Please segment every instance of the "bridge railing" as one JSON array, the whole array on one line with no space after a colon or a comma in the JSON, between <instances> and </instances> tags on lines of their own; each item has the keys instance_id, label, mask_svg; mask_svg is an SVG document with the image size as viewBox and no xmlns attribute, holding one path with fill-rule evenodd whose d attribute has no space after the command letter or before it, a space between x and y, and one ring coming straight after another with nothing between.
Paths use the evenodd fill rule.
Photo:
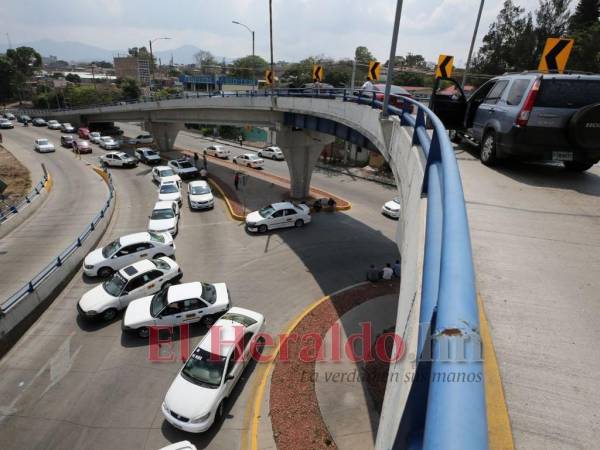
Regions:
<instances>
[{"instance_id":1,"label":"bridge railing","mask_svg":"<svg viewBox=\"0 0 600 450\"><path fill-rule=\"evenodd\" d=\"M5 222L25 208L39 195L40 195L44 188L45 184L48 179L48 175L44 174L40 180L24 198L17 202L11 205L0 205L0 226Z\"/></svg>"},{"instance_id":2,"label":"bridge railing","mask_svg":"<svg viewBox=\"0 0 600 450\"><path fill-rule=\"evenodd\" d=\"M107 182L109 189L109 195L106 202L97 214L78 237L59 254L45 267L28 282L7 298L4 301L0 306L0 318L21 300L36 290L48 277L62 266L82 245L104 218L114 199L114 188L111 175L107 173Z\"/></svg>"}]
</instances>

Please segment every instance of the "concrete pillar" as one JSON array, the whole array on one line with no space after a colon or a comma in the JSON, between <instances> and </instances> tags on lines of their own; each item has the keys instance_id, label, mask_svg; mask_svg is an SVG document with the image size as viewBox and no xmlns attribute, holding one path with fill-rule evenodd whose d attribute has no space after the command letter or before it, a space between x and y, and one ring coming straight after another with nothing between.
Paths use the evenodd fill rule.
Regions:
<instances>
[{"instance_id":1,"label":"concrete pillar","mask_svg":"<svg viewBox=\"0 0 600 450\"><path fill-rule=\"evenodd\" d=\"M159 150L165 152L169 152L173 151L174 144L178 133L183 127L183 124L160 122L144 121L144 129L152 134Z\"/></svg>"},{"instance_id":2,"label":"concrete pillar","mask_svg":"<svg viewBox=\"0 0 600 450\"><path fill-rule=\"evenodd\" d=\"M281 149L284 154L289 169L291 184L291 197L294 199L302 199L308 197L312 172L321 153L325 145L332 143L335 139L334 136L311 130L297 129L285 126L278 126L276 136L277 144Z\"/></svg>"}]
</instances>

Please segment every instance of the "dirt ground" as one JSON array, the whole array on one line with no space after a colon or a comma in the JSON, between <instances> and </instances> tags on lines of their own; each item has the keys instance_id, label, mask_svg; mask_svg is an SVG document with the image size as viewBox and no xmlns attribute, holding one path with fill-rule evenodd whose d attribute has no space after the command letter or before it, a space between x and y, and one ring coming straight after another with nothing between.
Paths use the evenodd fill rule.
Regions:
<instances>
[{"instance_id":1,"label":"dirt ground","mask_svg":"<svg viewBox=\"0 0 600 450\"><path fill-rule=\"evenodd\" d=\"M32 186L30 173L28 169L19 162L13 155L0 145L0 179L8 185L6 189L3 193L3 200L5 204L9 205L13 204L23 197L30 191Z\"/></svg>"}]
</instances>

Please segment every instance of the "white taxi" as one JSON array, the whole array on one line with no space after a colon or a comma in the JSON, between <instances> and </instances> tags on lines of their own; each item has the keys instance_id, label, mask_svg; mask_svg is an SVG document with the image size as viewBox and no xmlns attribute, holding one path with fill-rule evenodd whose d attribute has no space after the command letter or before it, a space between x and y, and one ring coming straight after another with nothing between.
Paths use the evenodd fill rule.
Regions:
<instances>
[{"instance_id":1,"label":"white taxi","mask_svg":"<svg viewBox=\"0 0 600 450\"><path fill-rule=\"evenodd\" d=\"M221 145L212 145L208 147L207 147L205 151L208 155L217 157L219 158L228 159L231 154L231 150Z\"/></svg>"},{"instance_id":2,"label":"white taxi","mask_svg":"<svg viewBox=\"0 0 600 450\"><path fill-rule=\"evenodd\" d=\"M282 151L279 147L275 146L269 146L264 148L258 152L258 156L264 158L268 158L274 160L279 160L281 161L285 159Z\"/></svg>"},{"instance_id":3,"label":"white taxi","mask_svg":"<svg viewBox=\"0 0 600 450\"><path fill-rule=\"evenodd\" d=\"M262 233L272 229L287 227L301 227L305 224L310 223L311 219L310 210L308 206L304 204L294 204L290 202L279 202L267 206L258 211L252 212L246 216L246 226L249 231L257 231Z\"/></svg>"},{"instance_id":4,"label":"white taxi","mask_svg":"<svg viewBox=\"0 0 600 450\"><path fill-rule=\"evenodd\" d=\"M158 191L158 201L176 201L180 206L182 202L181 193L181 182L175 181L166 181L160 184Z\"/></svg>"},{"instance_id":5,"label":"white taxi","mask_svg":"<svg viewBox=\"0 0 600 450\"><path fill-rule=\"evenodd\" d=\"M189 183L187 187L188 193L188 197L189 205L191 209L206 209L214 207L214 197L210 187L206 181L201 180L199 181L193 181Z\"/></svg>"},{"instance_id":6,"label":"white taxi","mask_svg":"<svg viewBox=\"0 0 600 450\"><path fill-rule=\"evenodd\" d=\"M160 185L164 182L169 181L181 181L181 179L173 170L173 169L168 166L157 166L152 169L152 180Z\"/></svg>"},{"instance_id":7,"label":"white taxi","mask_svg":"<svg viewBox=\"0 0 600 450\"><path fill-rule=\"evenodd\" d=\"M260 168L264 166L264 160L256 155L249 153L239 155L233 158L233 163L241 165L248 167L255 168Z\"/></svg>"},{"instance_id":8,"label":"white taxi","mask_svg":"<svg viewBox=\"0 0 600 450\"><path fill-rule=\"evenodd\" d=\"M174 236L178 233L179 207L177 201L157 201L154 206L151 215L149 216L148 231L151 232L167 232Z\"/></svg>"},{"instance_id":9,"label":"white taxi","mask_svg":"<svg viewBox=\"0 0 600 450\"><path fill-rule=\"evenodd\" d=\"M400 197L397 197L387 202L382 206L381 213L386 216L391 217L389 218L399 219L401 215L401 201Z\"/></svg>"}]
</instances>

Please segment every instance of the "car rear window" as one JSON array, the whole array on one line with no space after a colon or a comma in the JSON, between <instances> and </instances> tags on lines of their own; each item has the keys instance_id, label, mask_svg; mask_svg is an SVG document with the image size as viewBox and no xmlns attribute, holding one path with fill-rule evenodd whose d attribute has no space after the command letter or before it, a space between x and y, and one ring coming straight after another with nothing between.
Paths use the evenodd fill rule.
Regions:
<instances>
[{"instance_id":1,"label":"car rear window","mask_svg":"<svg viewBox=\"0 0 600 450\"><path fill-rule=\"evenodd\" d=\"M163 243L165 242L165 240L164 235L152 232L148 232L152 241Z\"/></svg>"},{"instance_id":2,"label":"car rear window","mask_svg":"<svg viewBox=\"0 0 600 450\"><path fill-rule=\"evenodd\" d=\"M573 108L579 108L600 101L600 80L576 79L551 79L543 79L540 88L535 104L536 107Z\"/></svg>"},{"instance_id":3,"label":"car rear window","mask_svg":"<svg viewBox=\"0 0 600 450\"><path fill-rule=\"evenodd\" d=\"M506 101L508 105L519 105L524 97L526 90L529 85L530 81L529 79L516 79L512 83L508 93Z\"/></svg>"},{"instance_id":4,"label":"car rear window","mask_svg":"<svg viewBox=\"0 0 600 450\"><path fill-rule=\"evenodd\" d=\"M245 327L251 326L257 322L253 319L245 315L238 313L233 313L229 312L222 316L221 317L222 320L230 320L241 324Z\"/></svg>"}]
</instances>

